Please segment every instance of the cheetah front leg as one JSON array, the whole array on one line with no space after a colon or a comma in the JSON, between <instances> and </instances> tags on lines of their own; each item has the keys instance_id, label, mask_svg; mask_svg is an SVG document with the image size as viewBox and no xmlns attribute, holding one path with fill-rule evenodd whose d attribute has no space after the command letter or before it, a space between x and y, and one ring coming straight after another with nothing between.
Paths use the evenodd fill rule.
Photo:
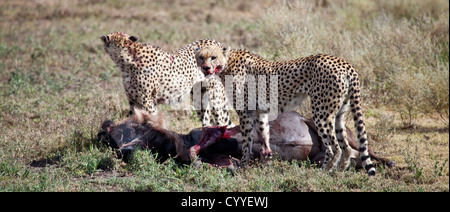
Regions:
<instances>
[{"instance_id":1,"label":"cheetah front leg","mask_svg":"<svg viewBox=\"0 0 450 212\"><path fill-rule=\"evenodd\" d=\"M141 107L133 101L129 99L129 114L128 114L130 118L133 114L134 116L134 112L135 108L143 108Z\"/></svg>"},{"instance_id":2,"label":"cheetah front leg","mask_svg":"<svg viewBox=\"0 0 450 212\"><path fill-rule=\"evenodd\" d=\"M202 127L207 127L212 126L211 123L211 111L206 109L202 109L197 111L197 116L201 119L202 125Z\"/></svg>"},{"instance_id":3,"label":"cheetah front leg","mask_svg":"<svg viewBox=\"0 0 450 212\"><path fill-rule=\"evenodd\" d=\"M243 155L240 163L243 167L247 166L252 157L253 134L253 130L254 122L253 124L254 119L253 116L249 116L249 114L245 111L237 111L239 117L240 123L240 128L242 136L242 153Z\"/></svg>"},{"instance_id":4,"label":"cheetah front leg","mask_svg":"<svg viewBox=\"0 0 450 212\"><path fill-rule=\"evenodd\" d=\"M142 105L134 101L130 100L129 103L130 108L129 111L129 116L135 115L134 114L134 112L135 108L140 109L144 109L148 112L152 114L157 114L157 108L156 104L152 101L147 102L146 104L142 106Z\"/></svg>"},{"instance_id":5,"label":"cheetah front leg","mask_svg":"<svg viewBox=\"0 0 450 212\"><path fill-rule=\"evenodd\" d=\"M268 122L268 113L262 113L264 114L259 114L258 121L259 126L258 130L262 138L263 144L262 142L261 157L263 158L272 156L272 149L271 151L269 140L270 142L270 130Z\"/></svg>"},{"instance_id":6,"label":"cheetah front leg","mask_svg":"<svg viewBox=\"0 0 450 212\"><path fill-rule=\"evenodd\" d=\"M157 114L158 111L157 108L155 101L151 100L149 101L145 101L144 99L144 107L149 113L153 114Z\"/></svg>"}]
</instances>

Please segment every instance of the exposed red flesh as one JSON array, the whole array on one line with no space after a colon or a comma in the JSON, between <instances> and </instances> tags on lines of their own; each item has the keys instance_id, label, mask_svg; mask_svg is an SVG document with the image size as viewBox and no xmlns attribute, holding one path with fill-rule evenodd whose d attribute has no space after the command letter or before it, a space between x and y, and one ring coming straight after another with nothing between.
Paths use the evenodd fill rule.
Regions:
<instances>
[{"instance_id":1,"label":"exposed red flesh","mask_svg":"<svg viewBox=\"0 0 450 212\"><path fill-rule=\"evenodd\" d=\"M216 67L214 71L214 73L220 73L218 72L222 71L222 67L223 66L220 65L216 66Z\"/></svg>"},{"instance_id":2,"label":"exposed red flesh","mask_svg":"<svg viewBox=\"0 0 450 212\"><path fill-rule=\"evenodd\" d=\"M192 147L195 152L195 154L198 154L201 150L202 149L220 140L223 138L229 138L235 133L233 132L228 130L226 126L214 126L210 127L207 127L203 128L202 133L201 139L200 140L197 144Z\"/></svg>"}]
</instances>

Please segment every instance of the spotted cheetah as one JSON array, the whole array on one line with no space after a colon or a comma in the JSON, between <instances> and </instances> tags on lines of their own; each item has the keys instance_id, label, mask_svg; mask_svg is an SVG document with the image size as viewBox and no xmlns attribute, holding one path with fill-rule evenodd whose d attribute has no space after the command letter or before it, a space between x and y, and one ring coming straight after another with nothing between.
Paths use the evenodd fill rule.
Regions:
<instances>
[{"instance_id":1,"label":"spotted cheetah","mask_svg":"<svg viewBox=\"0 0 450 212\"><path fill-rule=\"evenodd\" d=\"M115 32L100 37L104 44L104 49L122 72L123 83L130 106L130 115L132 115L135 107L144 109L151 113L157 113L157 104L168 103L171 101L176 101L184 95L189 93L192 88L205 80L204 75L196 65L195 54L195 50L201 47L212 46L220 46L219 42L207 39L199 40L170 53L149 44L138 42L138 36L131 36L121 32ZM201 109L200 114L204 126L210 125L211 115L214 117L214 125L225 125L230 123L228 111L224 110ZM207 93L214 99L221 99L224 94L223 86L215 85L221 81L208 78L205 85L202 93Z\"/></svg>"},{"instance_id":2,"label":"spotted cheetah","mask_svg":"<svg viewBox=\"0 0 450 212\"><path fill-rule=\"evenodd\" d=\"M375 168L369 157L366 131L361 108L360 82L356 71L353 66L343 59L330 55L319 54L293 60L274 62L268 61L257 55L247 50L238 50L216 46L202 48L196 52L197 64L209 75L219 75L225 85L231 82L233 86L234 92L228 98L233 100L233 104L239 117L243 139L242 149L243 153L242 163L247 164L250 160L253 139L251 135L256 119L263 137L262 153L267 155L271 153L269 142L268 112L267 107L261 108L259 104L276 99L275 103L278 111L282 112L293 106L299 106L309 96L311 100L313 119L324 142L326 150L326 154L322 169L327 170L339 169L343 170L347 169L350 163L350 155L351 149L346 138L345 122L344 116L348 109L351 109L358 136L358 146L363 164L369 175L375 175ZM257 80L258 97L250 88L255 85ZM251 109L249 105L256 102L257 107ZM213 61L227 61L218 64ZM232 77L231 81L227 77Z\"/></svg>"}]
</instances>

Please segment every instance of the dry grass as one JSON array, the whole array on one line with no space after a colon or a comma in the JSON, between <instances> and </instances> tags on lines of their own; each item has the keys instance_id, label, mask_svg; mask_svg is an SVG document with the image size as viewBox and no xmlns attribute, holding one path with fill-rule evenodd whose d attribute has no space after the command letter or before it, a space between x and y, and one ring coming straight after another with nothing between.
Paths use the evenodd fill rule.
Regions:
<instances>
[{"instance_id":1,"label":"dry grass","mask_svg":"<svg viewBox=\"0 0 450 212\"><path fill-rule=\"evenodd\" d=\"M449 147L449 4L446 0L420 1L395 0L363 1L346 0L332 1L231 1L227 0L205 1L160 1L78 0L0 1L0 191L282 191L449 191L448 151ZM95 143L95 136L103 119L124 119L128 107L122 86L120 72L103 51L99 37L114 31L121 31L140 36L141 40L169 50L174 50L201 38L212 38L236 48L245 47L271 60L289 59L319 53L333 54L346 59L356 66L363 82L363 102L368 131L372 139L370 144L377 152L398 162L394 169L379 167L377 176L369 180L363 171L352 171L326 174L306 162L287 162L275 160L263 165L255 165L246 171L233 174L220 170L207 168L199 170L177 165L173 160L158 165L147 152L139 152L132 163L125 165L115 158L114 152ZM162 106L172 130L186 132L201 124L191 112L171 111Z\"/></svg>"}]
</instances>

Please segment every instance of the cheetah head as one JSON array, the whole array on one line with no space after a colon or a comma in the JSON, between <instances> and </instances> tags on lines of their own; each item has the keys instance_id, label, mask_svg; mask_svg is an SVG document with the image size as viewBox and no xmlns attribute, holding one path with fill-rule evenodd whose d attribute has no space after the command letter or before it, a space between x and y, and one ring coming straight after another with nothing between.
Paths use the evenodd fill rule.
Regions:
<instances>
[{"instance_id":1,"label":"cheetah head","mask_svg":"<svg viewBox=\"0 0 450 212\"><path fill-rule=\"evenodd\" d=\"M230 50L230 47L226 48L227 47L211 46L207 46L209 47L200 48L196 49L196 59L198 67L200 67L205 77L209 77L215 74L219 75L226 67L227 61L227 57Z\"/></svg>"},{"instance_id":2,"label":"cheetah head","mask_svg":"<svg viewBox=\"0 0 450 212\"><path fill-rule=\"evenodd\" d=\"M107 35L104 35L100 37L104 44L104 48L107 53L112 56L114 55L112 54L119 52L123 49L126 48L135 42L137 42L139 38L136 36L131 36L121 32L114 32Z\"/></svg>"}]
</instances>

